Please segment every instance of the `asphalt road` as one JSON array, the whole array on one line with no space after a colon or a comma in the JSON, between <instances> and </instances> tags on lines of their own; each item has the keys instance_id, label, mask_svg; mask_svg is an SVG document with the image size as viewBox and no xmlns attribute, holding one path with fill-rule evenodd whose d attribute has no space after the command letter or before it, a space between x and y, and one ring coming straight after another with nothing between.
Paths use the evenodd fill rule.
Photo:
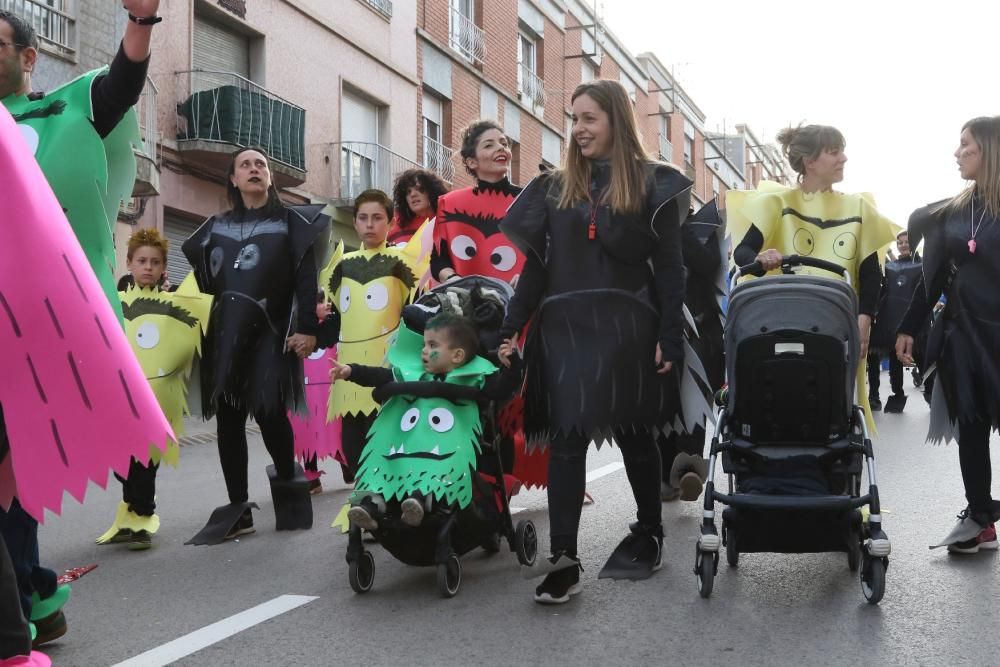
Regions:
<instances>
[{"instance_id":1,"label":"asphalt road","mask_svg":"<svg viewBox=\"0 0 1000 667\"><path fill-rule=\"evenodd\" d=\"M190 653L172 665L255 665L645 664L832 665L877 664L1000 664L994 621L1000 612L997 551L962 557L926 548L946 533L964 502L955 447L924 444L928 411L907 378L910 400L904 415L878 415L877 457L885 528L893 542L885 600L876 608L865 603L844 555L743 555L738 570L721 563L712 598L700 599L692 571L700 504L675 502L664 505L665 566L648 581L635 583L596 580L601 565L627 529L635 508L621 468L587 485L596 502L584 508L580 542L585 590L568 605L545 607L532 602L533 583L520 579L516 558L505 549L491 557L477 550L463 559L464 581L457 598L439 597L433 569L403 566L375 545L376 578L373 592L359 597L350 590L344 556L347 538L328 526L348 496L336 466L327 464L326 492L314 499L315 525L311 531L277 534L264 471L267 456L257 434L251 438L251 498L260 504L255 535L211 548L182 545L226 499L214 445L185 446L179 468L160 471L158 497L162 526L151 552L131 553L122 546L95 546L93 540L110 524L121 490L112 478L108 491L92 487L83 506L68 498L64 516L50 519L41 530L42 561L58 570L96 562L100 566L77 583L66 609L70 633L46 649L56 665L109 666L140 656L133 664L167 664L164 656ZM542 547L548 546L544 493L530 492L517 496L513 504L538 523ZM587 470L595 471L620 460L617 450L591 451Z\"/></svg>"}]
</instances>

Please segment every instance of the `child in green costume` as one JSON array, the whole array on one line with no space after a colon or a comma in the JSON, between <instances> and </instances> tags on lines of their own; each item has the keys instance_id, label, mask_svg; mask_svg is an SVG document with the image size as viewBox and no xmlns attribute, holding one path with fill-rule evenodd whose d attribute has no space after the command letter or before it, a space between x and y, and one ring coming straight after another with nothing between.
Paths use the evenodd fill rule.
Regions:
<instances>
[{"instance_id":1,"label":"child in green costume","mask_svg":"<svg viewBox=\"0 0 1000 667\"><path fill-rule=\"evenodd\" d=\"M440 397L397 395L387 400L376 418L361 456L351 507L347 515L351 522L366 530L377 531L379 518L387 513L387 503L398 504L401 522L410 526L419 526L435 501L464 508L472 501L472 475L475 469L482 429L478 403L474 400L452 400ZM479 339L473 324L465 318L444 313L427 321L423 337L403 326L388 354L391 369L332 361L331 379L349 380L363 386L380 387L391 382L443 382L477 389L479 395L492 400L504 400L512 395L519 381L519 363L499 371L490 361L478 355ZM498 359L510 361L512 349L508 343L497 351Z\"/></svg>"}]
</instances>

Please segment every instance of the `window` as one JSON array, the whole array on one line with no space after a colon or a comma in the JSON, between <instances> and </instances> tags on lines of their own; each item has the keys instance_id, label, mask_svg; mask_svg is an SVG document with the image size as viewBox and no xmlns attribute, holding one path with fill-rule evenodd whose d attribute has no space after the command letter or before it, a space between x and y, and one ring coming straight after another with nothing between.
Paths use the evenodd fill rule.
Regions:
<instances>
[{"instance_id":1,"label":"window","mask_svg":"<svg viewBox=\"0 0 1000 667\"><path fill-rule=\"evenodd\" d=\"M693 165L694 146L694 142L692 138L685 135L684 140L684 157L686 165Z\"/></svg>"},{"instance_id":2,"label":"window","mask_svg":"<svg viewBox=\"0 0 1000 667\"><path fill-rule=\"evenodd\" d=\"M423 97L423 166L427 169L436 173L450 183L454 177L452 158L452 151L444 146L443 134L442 129L444 120L445 101L425 91Z\"/></svg>"},{"instance_id":3,"label":"window","mask_svg":"<svg viewBox=\"0 0 1000 667\"><path fill-rule=\"evenodd\" d=\"M551 166L559 165L561 161L562 145L562 140L560 136L546 127L542 127L542 158L545 163Z\"/></svg>"},{"instance_id":4,"label":"window","mask_svg":"<svg viewBox=\"0 0 1000 667\"><path fill-rule=\"evenodd\" d=\"M669 114L663 113L661 110L660 121L660 134L669 141L672 141L671 124L671 118Z\"/></svg>"},{"instance_id":5,"label":"window","mask_svg":"<svg viewBox=\"0 0 1000 667\"><path fill-rule=\"evenodd\" d=\"M518 48L518 92L522 99L526 100L536 107L544 106L544 85L539 74L539 63L537 57L538 45L535 38L524 32L520 32Z\"/></svg>"},{"instance_id":6,"label":"window","mask_svg":"<svg viewBox=\"0 0 1000 667\"><path fill-rule=\"evenodd\" d=\"M0 10L11 10L30 24L36 31L42 48L52 47L49 51L54 51L59 55L73 59L76 49L76 29L74 13L74 2L70 0L0 0Z\"/></svg>"},{"instance_id":7,"label":"window","mask_svg":"<svg viewBox=\"0 0 1000 667\"><path fill-rule=\"evenodd\" d=\"M344 92L341 104L341 195L346 198L352 198L364 190L375 186L377 176L379 149L379 107L355 94Z\"/></svg>"},{"instance_id":8,"label":"window","mask_svg":"<svg viewBox=\"0 0 1000 667\"><path fill-rule=\"evenodd\" d=\"M475 22L475 5L474 0L450 0L449 39L450 46L471 63L482 64L485 57L485 33Z\"/></svg>"},{"instance_id":9,"label":"window","mask_svg":"<svg viewBox=\"0 0 1000 667\"><path fill-rule=\"evenodd\" d=\"M489 119L499 121L499 96L497 91L485 84L481 84L480 97L480 118Z\"/></svg>"},{"instance_id":10,"label":"window","mask_svg":"<svg viewBox=\"0 0 1000 667\"><path fill-rule=\"evenodd\" d=\"M721 181L717 175L713 174L712 182L713 190L713 196L718 197L721 190Z\"/></svg>"},{"instance_id":11,"label":"window","mask_svg":"<svg viewBox=\"0 0 1000 667\"><path fill-rule=\"evenodd\" d=\"M515 184L520 183L521 169L521 148L520 143L512 139L509 139L509 147L512 155L511 164L508 177L511 182Z\"/></svg>"},{"instance_id":12,"label":"window","mask_svg":"<svg viewBox=\"0 0 1000 667\"><path fill-rule=\"evenodd\" d=\"M391 0L361 0L366 4L374 9L385 18L387 19L391 18L393 9Z\"/></svg>"},{"instance_id":13,"label":"window","mask_svg":"<svg viewBox=\"0 0 1000 667\"><path fill-rule=\"evenodd\" d=\"M598 78L598 73L596 65L586 58L581 58L581 82L584 83L592 81Z\"/></svg>"},{"instance_id":14,"label":"window","mask_svg":"<svg viewBox=\"0 0 1000 667\"><path fill-rule=\"evenodd\" d=\"M443 105L441 100L425 92L423 98L423 132L424 136L440 143L443 121Z\"/></svg>"},{"instance_id":15,"label":"window","mask_svg":"<svg viewBox=\"0 0 1000 667\"><path fill-rule=\"evenodd\" d=\"M623 72L621 72L619 78L620 82L625 89L633 105L637 103L637 86L635 82Z\"/></svg>"},{"instance_id":16,"label":"window","mask_svg":"<svg viewBox=\"0 0 1000 667\"><path fill-rule=\"evenodd\" d=\"M232 74L250 80L250 42L249 37L197 14L194 21L192 61L193 70L206 70L192 82L198 90L205 90L226 85L234 85Z\"/></svg>"}]
</instances>

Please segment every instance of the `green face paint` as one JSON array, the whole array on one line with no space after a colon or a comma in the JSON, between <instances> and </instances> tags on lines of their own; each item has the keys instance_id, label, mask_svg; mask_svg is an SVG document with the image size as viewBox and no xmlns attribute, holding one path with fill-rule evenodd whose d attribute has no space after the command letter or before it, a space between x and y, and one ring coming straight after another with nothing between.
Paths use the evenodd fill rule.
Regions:
<instances>
[{"instance_id":1,"label":"green face paint","mask_svg":"<svg viewBox=\"0 0 1000 667\"><path fill-rule=\"evenodd\" d=\"M436 350L432 350L429 355L429 359L432 361L437 361L439 357L439 352Z\"/></svg>"}]
</instances>

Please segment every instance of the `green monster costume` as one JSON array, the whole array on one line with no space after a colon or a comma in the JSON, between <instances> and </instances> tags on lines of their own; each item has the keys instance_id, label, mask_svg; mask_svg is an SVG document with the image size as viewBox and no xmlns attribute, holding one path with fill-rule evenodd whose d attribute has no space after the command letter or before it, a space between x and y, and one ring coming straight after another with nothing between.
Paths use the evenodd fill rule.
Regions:
<instances>
[{"instance_id":1,"label":"green monster costume","mask_svg":"<svg viewBox=\"0 0 1000 667\"><path fill-rule=\"evenodd\" d=\"M106 138L101 138L94 126L91 92L96 78L107 71L107 67L89 72L33 101L26 95L9 95L1 101L14 118L62 207L108 299L121 321L122 315L114 278L115 254L113 240L113 228L120 203L131 194L135 182L136 162L132 147L140 141L137 114L131 108Z\"/></svg>"},{"instance_id":2,"label":"green monster costume","mask_svg":"<svg viewBox=\"0 0 1000 667\"><path fill-rule=\"evenodd\" d=\"M401 500L415 493L433 497L436 501L465 508L472 502L472 478L480 448L479 441L482 431L478 404L473 401L455 403L443 398L414 398L394 395L382 407L369 433L369 438L360 458L354 497L358 499L368 493L379 493L386 501ZM388 353L388 360L397 382L435 381L424 369L421 360L423 337L403 326ZM482 387L487 376L497 371L495 365L477 355L468 363L447 373L444 382L473 387Z\"/></svg>"}]
</instances>

